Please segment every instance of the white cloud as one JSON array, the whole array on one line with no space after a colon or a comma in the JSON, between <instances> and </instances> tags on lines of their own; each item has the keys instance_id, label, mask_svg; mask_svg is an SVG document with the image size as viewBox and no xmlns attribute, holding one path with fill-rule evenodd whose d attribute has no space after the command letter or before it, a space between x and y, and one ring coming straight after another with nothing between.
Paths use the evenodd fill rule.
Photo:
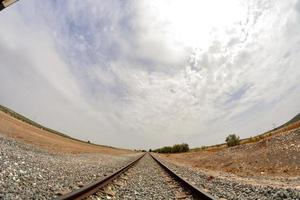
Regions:
<instances>
[{"instance_id":1,"label":"white cloud","mask_svg":"<svg viewBox=\"0 0 300 200\"><path fill-rule=\"evenodd\" d=\"M243 137L271 128L273 123L283 123L299 111L298 78L300 74L299 64L300 60L299 52L300 34L298 5L297 1L252 1L248 2L236 1L225 2L221 5L191 1L183 4L179 1L134 1L125 3L117 0L109 3L102 1L70 1L61 3L32 1L23 2L0 13L0 22L7 24L6 29L0 29L0 48L3 61L0 65L0 103L9 106L30 116L54 128L67 131L74 136L106 144L129 147L150 147L182 142L187 142L194 146L221 142L229 132L237 132ZM280 111L280 115L274 115L275 111Z\"/></svg>"}]
</instances>

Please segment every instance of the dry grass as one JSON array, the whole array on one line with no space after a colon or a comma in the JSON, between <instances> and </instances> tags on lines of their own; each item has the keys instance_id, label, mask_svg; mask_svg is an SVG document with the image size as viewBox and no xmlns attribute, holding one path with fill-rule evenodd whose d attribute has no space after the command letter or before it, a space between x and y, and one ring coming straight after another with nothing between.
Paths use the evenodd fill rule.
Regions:
<instances>
[{"instance_id":1,"label":"dry grass","mask_svg":"<svg viewBox=\"0 0 300 200\"><path fill-rule=\"evenodd\" d=\"M0 112L0 134L6 135L6 136L14 138L20 141L32 144L44 149L55 152L66 153L101 153L113 155L118 155L122 154L133 153L133 151L104 146L91 144L78 140L73 139L69 137L65 137L65 136L53 133L29 124L23 121L17 119L1 111Z\"/></svg>"},{"instance_id":2,"label":"dry grass","mask_svg":"<svg viewBox=\"0 0 300 200\"><path fill-rule=\"evenodd\" d=\"M227 145L210 147L204 150L199 150L187 153L160 155L179 165L184 165L199 169L210 170L222 173L223 172L232 173L241 176L253 177L253 175L258 176L294 177L299 177L300 173L299 168L300 144L300 131L299 122L298 122L277 130L271 133L264 134L262 140L258 137L256 142L252 141L244 140L244 144L228 148Z\"/></svg>"}]
</instances>

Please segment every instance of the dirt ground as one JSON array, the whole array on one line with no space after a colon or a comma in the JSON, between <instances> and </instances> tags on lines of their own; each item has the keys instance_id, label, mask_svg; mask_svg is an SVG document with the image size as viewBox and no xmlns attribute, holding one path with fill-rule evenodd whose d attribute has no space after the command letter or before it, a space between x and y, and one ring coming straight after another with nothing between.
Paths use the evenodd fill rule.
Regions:
<instances>
[{"instance_id":1,"label":"dirt ground","mask_svg":"<svg viewBox=\"0 0 300 200\"><path fill-rule=\"evenodd\" d=\"M78 141L48 132L49 131L42 130L26 123L16 119L1 111L0 112L0 134L2 134L30 144L36 145L44 149L51 151L62 153L100 153L112 155L119 155L124 154L133 153L133 151L122 149L112 148L103 146L94 145Z\"/></svg>"},{"instance_id":2,"label":"dirt ground","mask_svg":"<svg viewBox=\"0 0 300 200\"><path fill-rule=\"evenodd\" d=\"M175 154L161 154L162 157L176 164L195 168L201 170L205 170L231 173L243 177L250 177L254 176L263 177L265 176L293 178L300 176L300 127L291 131L283 132L254 143L245 144L234 147L216 150L201 150L194 152Z\"/></svg>"}]
</instances>

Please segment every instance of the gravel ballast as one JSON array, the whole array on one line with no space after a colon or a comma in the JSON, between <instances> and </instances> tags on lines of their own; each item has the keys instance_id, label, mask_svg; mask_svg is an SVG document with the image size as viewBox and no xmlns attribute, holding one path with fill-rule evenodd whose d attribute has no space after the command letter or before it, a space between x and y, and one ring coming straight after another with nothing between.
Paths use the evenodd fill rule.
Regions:
<instances>
[{"instance_id":1,"label":"gravel ballast","mask_svg":"<svg viewBox=\"0 0 300 200\"><path fill-rule=\"evenodd\" d=\"M0 134L0 199L52 199L58 196L80 187L95 180L105 176L123 166L129 162L137 156L136 154L117 156L113 156L96 153L92 154L65 154L51 153L47 151L39 149L34 146L16 141L15 139L9 138Z\"/></svg>"},{"instance_id":2,"label":"gravel ballast","mask_svg":"<svg viewBox=\"0 0 300 200\"><path fill-rule=\"evenodd\" d=\"M104 188L102 192L98 192L97 195L92 196L91 199L141 199L145 200L156 199L193 199L193 197L189 195L187 191L185 190L175 181L151 158L149 154L146 154L136 165L131 168L124 174L120 177L116 179L113 183Z\"/></svg>"},{"instance_id":3,"label":"gravel ballast","mask_svg":"<svg viewBox=\"0 0 300 200\"><path fill-rule=\"evenodd\" d=\"M205 191L218 198L234 200L240 199L247 200L259 199L260 200L280 200L284 199L289 200L296 200L300 199L300 190L295 188L281 187L275 187L271 185L247 184L239 182L222 177L215 177L211 176L199 171L183 166L179 166L169 162L165 161L163 162L178 174L201 189Z\"/></svg>"}]
</instances>

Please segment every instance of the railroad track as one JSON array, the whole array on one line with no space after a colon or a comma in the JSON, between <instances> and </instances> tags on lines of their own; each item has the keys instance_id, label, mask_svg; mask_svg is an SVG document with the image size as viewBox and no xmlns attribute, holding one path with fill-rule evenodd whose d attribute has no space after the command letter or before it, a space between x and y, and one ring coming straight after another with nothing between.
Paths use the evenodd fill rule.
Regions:
<instances>
[{"instance_id":1,"label":"railroad track","mask_svg":"<svg viewBox=\"0 0 300 200\"><path fill-rule=\"evenodd\" d=\"M122 179L122 176L127 173L128 170L133 170L135 165L140 161L142 163L141 159L146 155L148 161L153 159L160 167L156 166L162 171L159 176L163 176L164 179L168 179L168 182L172 182L171 188L176 188L176 190L184 191L180 197L175 197L178 199L195 199L212 200L216 199L216 198L196 187L177 174L165 165L160 159L155 156L151 154L145 153L137 158L121 169L99 180L85 186L79 189L62 196L58 197L57 200L90 199L99 199L96 195L102 194L106 187L113 184L118 179ZM146 164L144 167L148 165Z\"/></svg>"},{"instance_id":2,"label":"railroad track","mask_svg":"<svg viewBox=\"0 0 300 200\"><path fill-rule=\"evenodd\" d=\"M169 174L177 181L191 192L193 196L197 198L197 199L206 200L212 200L216 199L216 198L205 192L199 188L195 186L176 173L173 171L158 158L150 154L153 159Z\"/></svg>"}]
</instances>

